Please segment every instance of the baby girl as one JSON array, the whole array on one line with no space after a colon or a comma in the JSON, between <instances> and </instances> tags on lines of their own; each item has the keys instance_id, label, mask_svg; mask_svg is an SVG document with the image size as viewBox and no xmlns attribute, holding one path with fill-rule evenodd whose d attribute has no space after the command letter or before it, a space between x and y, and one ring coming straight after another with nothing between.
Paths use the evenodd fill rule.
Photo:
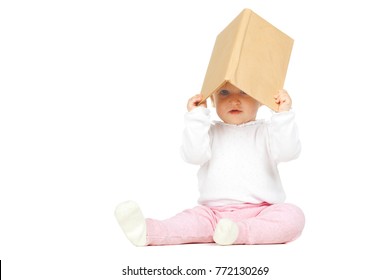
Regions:
<instances>
[{"instance_id":1,"label":"baby girl","mask_svg":"<svg viewBox=\"0 0 390 280\"><path fill-rule=\"evenodd\" d=\"M131 201L123 202L116 208L115 215L127 238L136 246L185 244L192 243L216 243L221 245L244 244L274 244L290 242L299 237L304 227L305 220L303 212L296 206L284 202L285 196L277 166L281 162L285 162L297 158L301 149L297 128L294 119L294 113L291 109L292 101L286 90L281 90L274 96L278 109L269 120L256 120L258 110L262 104L230 83L227 83L211 96L211 100L221 121L212 121L209 110L205 102L201 103L202 95L193 96L188 102L181 151L183 159L189 163L199 165L198 180L200 196L196 207L182 212L167 220L145 219L138 205Z\"/></svg>"}]
</instances>

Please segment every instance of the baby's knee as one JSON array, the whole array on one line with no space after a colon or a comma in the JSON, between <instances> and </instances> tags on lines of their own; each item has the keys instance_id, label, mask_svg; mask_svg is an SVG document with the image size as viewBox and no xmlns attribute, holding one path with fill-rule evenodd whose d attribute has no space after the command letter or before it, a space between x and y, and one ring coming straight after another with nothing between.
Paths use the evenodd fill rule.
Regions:
<instances>
[{"instance_id":1,"label":"baby's knee","mask_svg":"<svg viewBox=\"0 0 390 280\"><path fill-rule=\"evenodd\" d=\"M286 243L294 240L298 238L301 234L304 228L305 224L305 216L302 210L298 207L292 204L288 203L283 203L277 204L271 206L279 215L279 217L282 222L283 226L282 226L286 236Z\"/></svg>"},{"instance_id":2,"label":"baby's knee","mask_svg":"<svg viewBox=\"0 0 390 280\"><path fill-rule=\"evenodd\" d=\"M287 218L288 229L291 241L292 241L298 238L301 234L304 228L305 224L305 216L302 210L298 207L292 204L286 203L284 205Z\"/></svg>"}]
</instances>

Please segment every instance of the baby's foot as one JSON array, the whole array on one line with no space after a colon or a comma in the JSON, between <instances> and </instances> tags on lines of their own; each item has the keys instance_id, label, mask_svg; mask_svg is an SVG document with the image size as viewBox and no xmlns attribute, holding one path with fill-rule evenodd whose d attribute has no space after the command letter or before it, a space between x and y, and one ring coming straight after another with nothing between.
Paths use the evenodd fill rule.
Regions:
<instances>
[{"instance_id":1,"label":"baby's foot","mask_svg":"<svg viewBox=\"0 0 390 280\"><path fill-rule=\"evenodd\" d=\"M238 227L236 223L229 219L223 218L224 219L220 219L216 227L213 238L216 243L220 245L232 245L236 240L238 236L239 232L239 231Z\"/></svg>"},{"instance_id":2,"label":"baby's foot","mask_svg":"<svg viewBox=\"0 0 390 280\"><path fill-rule=\"evenodd\" d=\"M115 215L119 224L129 240L136 246L146 246L146 225L145 220L141 211L139 207L135 202L131 201L127 201L118 205L115 211Z\"/></svg>"}]
</instances>

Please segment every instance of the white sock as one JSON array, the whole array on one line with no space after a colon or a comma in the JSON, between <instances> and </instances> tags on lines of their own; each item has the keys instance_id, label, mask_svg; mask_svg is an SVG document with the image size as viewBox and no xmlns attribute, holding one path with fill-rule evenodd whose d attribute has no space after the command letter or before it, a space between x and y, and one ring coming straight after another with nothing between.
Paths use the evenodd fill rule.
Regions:
<instances>
[{"instance_id":1,"label":"white sock","mask_svg":"<svg viewBox=\"0 0 390 280\"><path fill-rule=\"evenodd\" d=\"M213 238L216 243L220 245L230 245L234 243L238 237L239 231L238 227L236 223L229 219L223 218L224 219L220 219L216 227Z\"/></svg>"},{"instance_id":2,"label":"white sock","mask_svg":"<svg viewBox=\"0 0 390 280\"><path fill-rule=\"evenodd\" d=\"M139 207L135 202L131 201L127 201L118 205L115 211L115 215L119 224L129 240L136 246L146 246L146 223L142 213Z\"/></svg>"}]
</instances>

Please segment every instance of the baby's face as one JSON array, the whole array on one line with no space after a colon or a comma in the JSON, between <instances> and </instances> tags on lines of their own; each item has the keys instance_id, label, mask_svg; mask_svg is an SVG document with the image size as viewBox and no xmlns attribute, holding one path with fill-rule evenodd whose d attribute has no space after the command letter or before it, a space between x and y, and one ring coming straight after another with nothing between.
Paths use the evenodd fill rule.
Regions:
<instances>
[{"instance_id":1,"label":"baby's face","mask_svg":"<svg viewBox=\"0 0 390 280\"><path fill-rule=\"evenodd\" d=\"M218 92L213 94L212 98L216 108L216 112L223 122L236 125L241 124L255 120L257 113L258 109L262 104L256 100L245 93L230 83L226 83Z\"/></svg>"}]
</instances>

